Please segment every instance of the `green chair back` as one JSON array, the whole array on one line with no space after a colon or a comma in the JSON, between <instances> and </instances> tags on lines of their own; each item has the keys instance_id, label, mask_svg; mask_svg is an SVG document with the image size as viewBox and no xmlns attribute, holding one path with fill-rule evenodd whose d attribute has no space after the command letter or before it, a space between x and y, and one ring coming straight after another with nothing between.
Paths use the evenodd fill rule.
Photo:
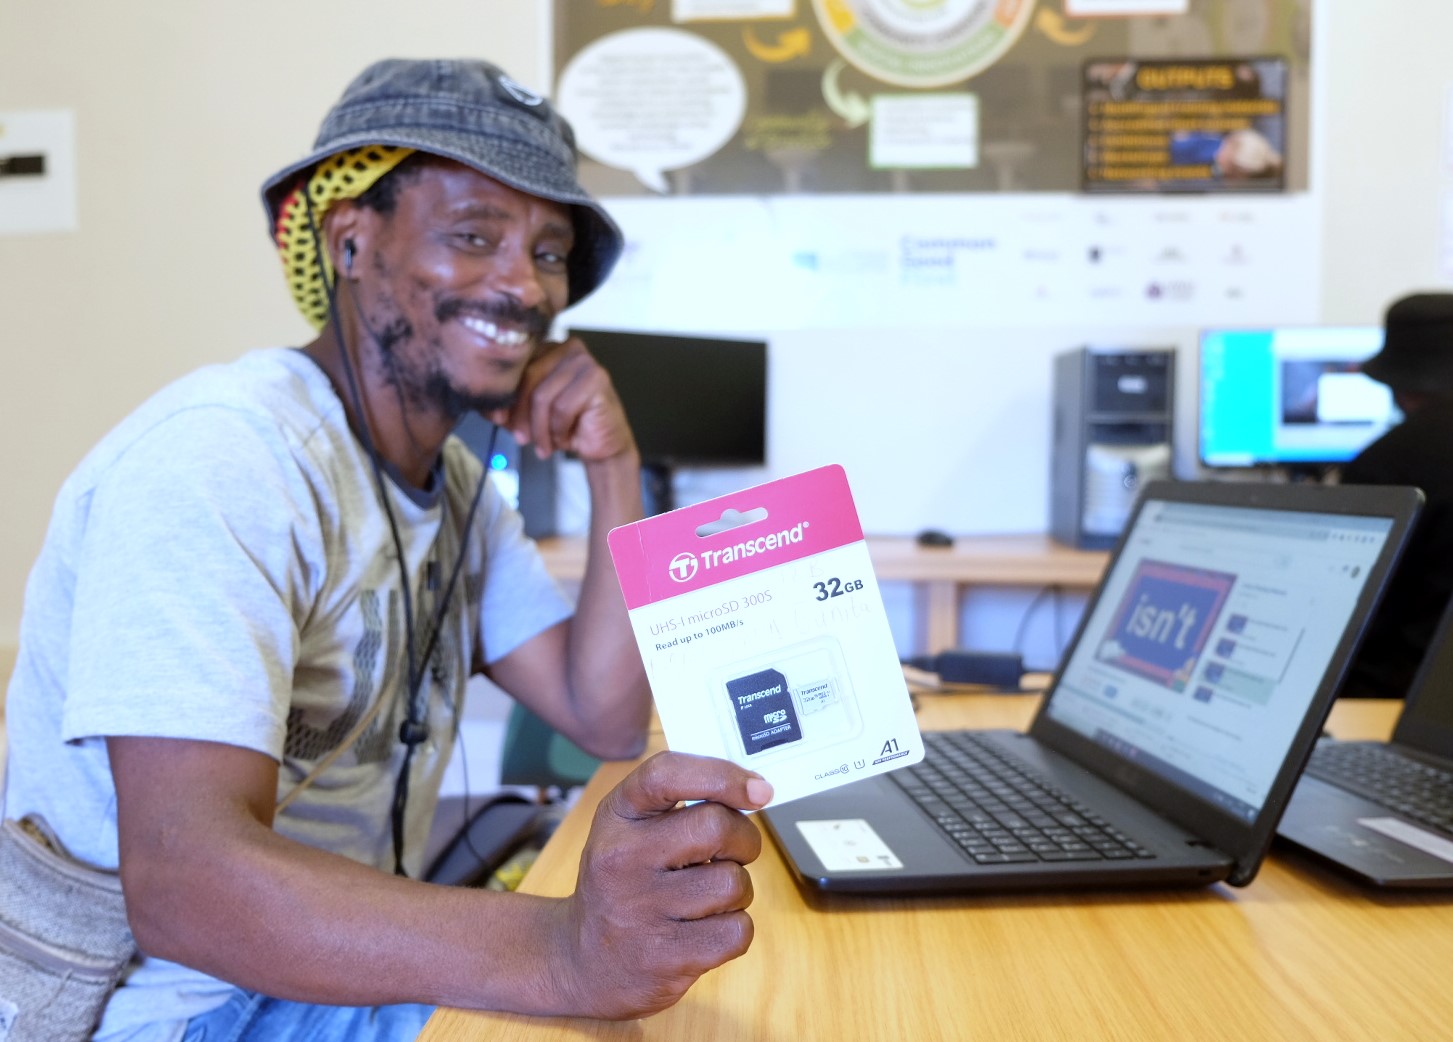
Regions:
<instances>
[{"instance_id":1,"label":"green chair back","mask_svg":"<svg viewBox=\"0 0 1453 1042\"><path fill-rule=\"evenodd\" d=\"M524 785L567 790L583 784L592 776L601 761L581 749L528 709L515 702L510 713L503 745L501 765L501 783L507 785Z\"/></svg>"}]
</instances>

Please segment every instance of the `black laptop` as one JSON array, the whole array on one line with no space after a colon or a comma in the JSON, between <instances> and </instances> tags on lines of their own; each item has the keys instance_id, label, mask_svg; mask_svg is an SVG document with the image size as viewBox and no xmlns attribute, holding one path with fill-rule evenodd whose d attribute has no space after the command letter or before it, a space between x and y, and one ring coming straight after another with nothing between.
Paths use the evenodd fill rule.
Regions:
<instances>
[{"instance_id":1,"label":"black laptop","mask_svg":"<svg viewBox=\"0 0 1453 1042\"><path fill-rule=\"evenodd\" d=\"M1029 730L925 733L927 752L923 763L771 808L762 815L789 862L807 885L842 892L913 893L1083 886L1245 885L1254 877L1335 694L1335 690L1423 499L1415 488L1156 481L1147 485Z\"/></svg>"},{"instance_id":2,"label":"black laptop","mask_svg":"<svg viewBox=\"0 0 1453 1042\"><path fill-rule=\"evenodd\" d=\"M1453 605L1449 605L1415 678L1390 742L1337 741L1326 737L1318 742L1277 830L1280 838L1367 883L1388 887L1453 887Z\"/></svg>"}]
</instances>

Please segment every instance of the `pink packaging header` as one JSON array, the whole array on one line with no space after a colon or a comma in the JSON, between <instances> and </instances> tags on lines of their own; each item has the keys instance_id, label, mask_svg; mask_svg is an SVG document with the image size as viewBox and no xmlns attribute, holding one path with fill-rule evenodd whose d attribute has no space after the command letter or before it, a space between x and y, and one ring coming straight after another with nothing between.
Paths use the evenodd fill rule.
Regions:
<instances>
[{"instance_id":1,"label":"pink packaging header","mask_svg":"<svg viewBox=\"0 0 1453 1042\"><path fill-rule=\"evenodd\" d=\"M608 535L609 548L628 609L633 609L862 540L861 526L842 466L831 465L743 490L614 529ZM702 526L721 521L724 516L745 515L750 521L702 536L697 533Z\"/></svg>"}]
</instances>

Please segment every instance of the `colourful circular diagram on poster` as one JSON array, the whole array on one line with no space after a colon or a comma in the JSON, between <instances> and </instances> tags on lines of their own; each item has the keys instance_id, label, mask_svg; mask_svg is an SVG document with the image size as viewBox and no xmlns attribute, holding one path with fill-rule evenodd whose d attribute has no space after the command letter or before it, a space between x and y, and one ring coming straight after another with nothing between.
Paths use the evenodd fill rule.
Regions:
<instances>
[{"instance_id":1,"label":"colourful circular diagram on poster","mask_svg":"<svg viewBox=\"0 0 1453 1042\"><path fill-rule=\"evenodd\" d=\"M897 85L909 87L934 87L962 81L992 64L1016 42L1030 20L1035 0L812 0L820 23L833 45L846 60L870 76Z\"/></svg>"}]
</instances>

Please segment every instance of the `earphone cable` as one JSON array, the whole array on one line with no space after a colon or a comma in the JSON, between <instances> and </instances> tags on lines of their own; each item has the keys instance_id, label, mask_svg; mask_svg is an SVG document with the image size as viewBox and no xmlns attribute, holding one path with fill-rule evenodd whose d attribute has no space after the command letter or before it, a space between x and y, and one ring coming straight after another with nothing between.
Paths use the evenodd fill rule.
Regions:
<instances>
[{"instance_id":1,"label":"earphone cable","mask_svg":"<svg viewBox=\"0 0 1453 1042\"><path fill-rule=\"evenodd\" d=\"M410 579L397 522L384 479L380 457L368 426L356 373L353 366L336 299L337 275L330 280L322 265L324 246L310 192L303 191L309 229L313 238L330 315L339 343L339 351L353 404L358 416L359 435L369 459L378 495L386 517L399 568L404 616L407 662L405 720L400 729L400 738L406 748L396 785L391 815L396 876L408 876L402 865L404 821L413 751L427 733L418 702L425 667L429 661L446 617L450 598L467 553L468 537L488 475L488 460L492 455L498 427L493 427L485 461L486 465L475 490L460 536L459 550L444 591L439 601L422 656L415 647L415 631ZM447 503L447 478L443 494Z\"/></svg>"},{"instance_id":2,"label":"earphone cable","mask_svg":"<svg viewBox=\"0 0 1453 1042\"><path fill-rule=\"evenodd\" d=\"M395 550L401 581L401 595L404 612L409 697L412 702L420 677L417 668L411 593L407 566L396 520L384 480L380 459L363 406L361 393L341 321L336 298L337 274L330 280L323 265L324 246L310 192L305 188L303 193L310 232L314 240L320 275L323 280L329 313L339 344L339 352L354 407L358 414L358 433L369 459L378 495L386 516Z\"/></svg>"},{"instance_id":3,"label":"earphone cable","mask_svg":"<svg viewBox=\"0 0 1453 1042\"><path fill-rule=\"evenodd\" d=\"M409 790L412 756L426 729L419 728L422 721L416 714L417 704L416 691L410 691L407 718L403 726L415 740L405 739L404 759L397 777L391 813L396 875L407 876L402 863L404 840L405 814ZM467 538L489 473L486 466L476 487L460 537L460 549L441 597L432 632L428 635L422 661L427 666L446 617L448 603L461 571L467 545ZM492 458L495 438L498 433L497 425L492 431L485 459Z\"/></svg>"}]
</instances>

